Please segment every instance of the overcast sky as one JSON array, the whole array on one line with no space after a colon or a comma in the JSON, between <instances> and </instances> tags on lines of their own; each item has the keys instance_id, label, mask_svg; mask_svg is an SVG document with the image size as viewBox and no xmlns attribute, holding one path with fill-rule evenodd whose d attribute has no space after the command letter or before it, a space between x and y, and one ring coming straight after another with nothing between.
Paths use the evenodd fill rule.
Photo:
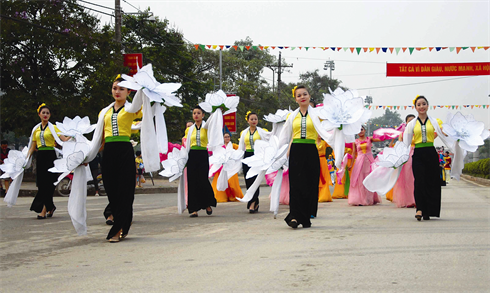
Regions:
<instances>
[{"instance_id":1,"label":"overcast sky","mask_svg":"<svg viewBox=\"0 0 490 293\"><path fill-rule=\"evenodd\" d=\"M123 11L136 12L127 2L143 10L149 6L156 16L167 19L184 34L185 38L191 42L209 45L231 45L234 41L250 37L256 45L303 47L457 47L490 45L490 1L232 1L165 1L121 0ZM319 69L321 74L328 74L323 69L325 61L329 59L336 61L332 77L341 80L343 86L359 90L360 95L372 95L375 105L410 105L413 98L420 94L425 95L432 105L490 104L490 76L460 78L448 77L424 78L386 78L386 63L490 62L490 50L462 51L458 54L446 50L438 52L415 51L412 55L408 53L390 54L371 52L358 55L347 51L336 52L317 50L282 50L282 57L295 66L289 72L283 73L284 82L297 82L300 73ZM462 114L473 114L477 120L485 122L486 128L490 128L490 109L461 109ZM449 110L445 109L430 110L429 114L444 121ZM266 68L262 76L272 83L272 71ZM96 2L113 8L114 0ZM383 115L384 110L374 110L373 116ZM415 111L401 110L402 117ZM270 52L278 57L279 50L275 49ZM104 22L108 22L110 17L101 17ZM413 83L417 85L398 86Z\"/></svg>"}]
</instances>

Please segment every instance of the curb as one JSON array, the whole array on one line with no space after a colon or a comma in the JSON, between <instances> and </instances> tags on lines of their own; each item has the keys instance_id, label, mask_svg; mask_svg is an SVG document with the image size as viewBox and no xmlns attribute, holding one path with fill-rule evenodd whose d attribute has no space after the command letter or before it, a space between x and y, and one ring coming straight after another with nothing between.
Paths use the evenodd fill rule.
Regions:
<instances>
[{"instance_id":1,"label":"curb","mask_svg":"<svg viewBox=\"0 0 490 293\"><path fill-rule=\"evenodd\" d=\"M159 187L157 188L136 188L135 190L135 194L149 194L166 193L164 194L171 193L177 193L178 191L178 187ZM35 197L37 193L37 189L35 190L28 190L24 189L19 191L19 197ZM56 191L53 196L56 197L61 197ZM265 184L261 184L260 187L266 187L269 185ZM240 186L242 188L246 188L245 184ZM88 196L94 196L94 194L88 194ZM1 197L4 197L3 193Z\"/></svg>"},{"instance_id":2,"label":"curb","mask_svg":"<svg viewBox=\"0 0 490 293\"><path fill-rule=\"evenodd\" d=\"M489 186L490 186L490 179L487 179L478 177L474 177L469 175L463 174L461 174L461 177L465 179L482 185Z\"/></svg>"}]
</instances>

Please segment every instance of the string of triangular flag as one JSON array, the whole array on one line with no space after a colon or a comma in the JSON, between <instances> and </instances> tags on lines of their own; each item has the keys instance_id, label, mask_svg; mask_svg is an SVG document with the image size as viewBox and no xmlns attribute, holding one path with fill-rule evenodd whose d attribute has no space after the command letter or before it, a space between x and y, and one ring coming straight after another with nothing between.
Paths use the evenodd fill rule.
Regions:
<instances>
[{"instance_id":1,"label":"string of triangular flag","mask_svg":"<svg viewBox=\"0 0 490 293\"><path fill-rule=\"evenodd\" d=\"M254 45L250 46L232 45L214 45L194 44L195 50L233 50L237 51L262 50L266 50L270 49L275 50L293 50L297 49L301 50L304 49L307 51L312 49L315 50L324 50L322 51L330 50L336 52L348 52L360 54L362 52L367 53L376 52L376 54L385 53L393 54L394 52L398 55L400 52L405 53L409 51L410 55L415 51L422 51L427 50L437 52L448 50L451 52L455 51L458 55L460 51L470 49L473 53L476 50L488 50L490 46L477 46L445 47L333 47L329 46L319 47L295 46L268 46Z\"/></svg>"},{"instance_id":2,"label":"string of triangular flag","mask_svg":"<svg viewBox=\"0 0 490 293\"><path fill-rule=\"evenodd\" d=\"M490 105L486 105L483 104L479 105L430 105L429 108L430 109L444 108L451 109L459 109L468 108L475 109L473 108L484 109L490 109ZM387 108L393 110L402 110L413 109L416 107L413 105L404 106L388 105L365 105L365 108L372 109L385 109Z\"/></svg>"}]
</instances>

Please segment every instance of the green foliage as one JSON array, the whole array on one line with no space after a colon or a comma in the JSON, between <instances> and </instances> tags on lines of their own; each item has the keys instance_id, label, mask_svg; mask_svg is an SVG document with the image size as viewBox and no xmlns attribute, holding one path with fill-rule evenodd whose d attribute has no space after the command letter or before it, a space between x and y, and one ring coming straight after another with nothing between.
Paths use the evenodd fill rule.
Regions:
<instances>
[{"instance_id":1,"label":"green foliage","mask_svg":"<svg viewBox=\"0 0 490 293\"><path fill-rule=\"evenodd\" d=\"M114 63L112 33L108 28L99 29L99 19L89 14L73 0L63 1L55 0L53 1L2 1L2 13L10 18L1 17L1 35L3 44L0 48L1 78L2 79L1 90L5 93L2 97L1 113L3 130L13 131L17 133L28 133L39 120L36 111L38 105L44 102L52 108L52 121L61 120L65 115L70 117L90 115L93 120L101 108L111 99L110 91L101 91L100 83L121 69Z\"/></svg>"},{"instance_id":2,"label":"green foliage","mask_svg":"<svg viewBox=\"0 0 490 293\"><path fill-rule=\"evenodd\" d=\"M475 177L479 177L483 178L490 179L490 158L486 158L475 162L465 164L465 165L462 171L463 174L467 174Z\"/></svg>"},{"instance_id":3,"label":"green foliage","mask_svg":"<svg viewBox=\"0 0 490 293\"><path fill-rule=\"evenodd\" d=\"M479 156L480 159L489 158L490 158L490 139L486 139L484 142L484 145L483 145L478 148Z\"/></svg>"}]
</instances>

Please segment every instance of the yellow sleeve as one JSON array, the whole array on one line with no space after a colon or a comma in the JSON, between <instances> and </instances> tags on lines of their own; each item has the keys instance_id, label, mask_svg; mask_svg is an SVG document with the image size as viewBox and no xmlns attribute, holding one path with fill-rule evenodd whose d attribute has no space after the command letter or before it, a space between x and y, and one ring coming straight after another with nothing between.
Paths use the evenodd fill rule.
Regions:
<instances>
[{"instance_id":1,"label":"yellow sleeve","mask_svg":"<svg viewBox=\"0 0 490 293\"><path fill-rule=\"evenodd\" d=\"M439 123L439 127L442 129L443 122L441 121L443 120L437 119L436 118L438 125Z\"/></svg>"},{"instance_id":2,"label":"yellow sleeve","mask_svg":"<svg viewBox=\"0 0 490 293\"><path fill-rule=\"evenodd\" d=\"M60 132L61 132L57 126L55 124L54 127L56 134L58 134L58 137Z\"/></svg>"},{"instance_id":3,"label":"yellow sleeve","mask_svg":"<svg viewBox=\"0 0 490 293\"><path fill-rule=\"evenodd\" d=\"M263 128L262 129L263 131L268 132L269 132L267 129Z\"/></svg>"}]
</instances>

